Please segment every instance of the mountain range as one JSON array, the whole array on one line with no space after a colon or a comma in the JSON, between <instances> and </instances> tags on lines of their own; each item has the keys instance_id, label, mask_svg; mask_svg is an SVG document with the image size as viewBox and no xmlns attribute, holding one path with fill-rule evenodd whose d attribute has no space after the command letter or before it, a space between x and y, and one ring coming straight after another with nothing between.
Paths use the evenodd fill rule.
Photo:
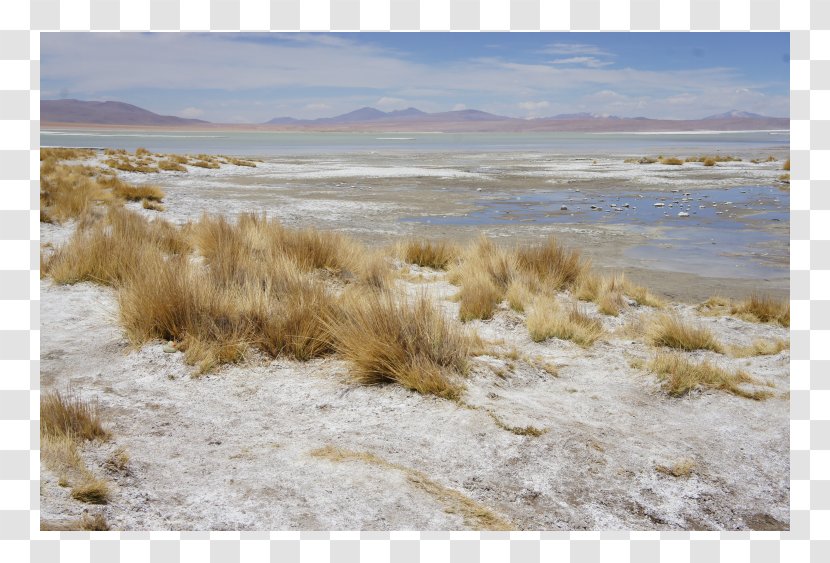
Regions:
<instances>
[{"instance_id":1,"label":"mountain range","mask_svg":"<svg viewBox=\"0 0 830 563\"><path fill-rule=\"evenodd\" d=\"M455 132L539 132L549 131L624 132L717 130L721 131L789 129L789 119L767 116L736 110L692 120L653 119L644 117L627 118L611 115L588 113L574 113L527 119L502 116L473 109L428 113L413 107L386 112L372 107L365 107L337 116L314 119L299 119L291 117L276 117L262 124L218 124L200 120L160 115L127 103L112 101L98 102L64 99L62 100L41 100L41 121L51 125L70 124L218 128L312 131L432 131Z\"/></svg>"}]
</instances>

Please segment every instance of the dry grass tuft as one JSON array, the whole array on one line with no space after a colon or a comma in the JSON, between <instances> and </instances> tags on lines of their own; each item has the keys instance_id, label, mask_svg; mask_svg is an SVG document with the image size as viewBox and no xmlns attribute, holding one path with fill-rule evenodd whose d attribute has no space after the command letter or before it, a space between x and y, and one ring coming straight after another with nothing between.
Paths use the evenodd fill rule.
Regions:
<instances>
[{"instance_id":1,"label":"dry grass tuft","mask_svg":"<svg viewBox=\"0 0 830 563\"><path fill-rule=\"evenodd\" d=\"M740 385L755 383L754 379L747 373L741 370L728 371L707 361L695 364L677 353L658 353L646 366L655 373L663 383L663 388L671 396L682 396L698 388L706 388L724 391L739 396L755 400L762 400L772 396L771 392L765 390L761 391L747 391Z\"/></svg>"},{"instance_id":2,"label":"dry grass tuft","mask_svg":"<svg viewBox=\"0 0 830 563\"><path fill-rule=\"evenodd\" d=\"M187 172L187 168L180 163L173 160L162 160L158 162L158 168L161 170L168 171Z\"/></svg>"},{"instance_id":3,"label":"dry grass tuft","mask_svg":"<svg viewBox=\"0 0 830 563\"><path fill-rule=\"evenodd\" d=\"M79 441L88 440L105 440L109 438L109 434L102 426L96 403L85 401L74 395L52 391L44 394L41 398L41 426L40 431L42 436L55 438L68 437Z\"/></svg>"},{"instance_id":4,"label":"dry grass tuft","mask_svg":"<svg viewBox=\"0 0 830 563\"><path fill-rule=\"evenodd\" d=\"M225 157L225 160L230 164L237 166L252 167L256 167L256 163L248 160L244 160L231 157Z\"/></svg>"},{"instance_id":5,"label":"dry grass tuft","mask_svg":"<svg viewBox=\"0 0 830 563\"><path fill-rule=\"evenodd\" d=\"M783 165L782 168L782 170L786 171L790 171L790 159L787 159Z\"/></svg>"},{"instance_id":6,"label":"dry grass tuft","mask_svg":"<svg viewBox=\"0 0 830 563\"><path fill-rule=\"evenodd\" d=\"M213 160L197 160L189 163L192 166L209 169L216 169L220 168L220 164Z\"/></svg>"},{"instance_id":7,"label":"dry grass tuft","mask_svg":"<svg viewBox=\"0 0 830 563\"><path fill-rule=\"evenodd\" d=\"M723 352L723 346L717 341L712 332L704 327L694 326L684 321L678 316L674 314L661 314L652 318L648 324L646 331L647 340L654 346L663 346L687 351L698 350L711 350L717 352Z\"/></svg>"},{"instance_id":8,"label":"dry grass tuft","mask_svg":"<svg viewBox=\"0 0 830 563\"><path fill-rule=\"evenodd\" d=\"M695 464L693 460L688 459L684 459L677 462L671 466L657 465L654 469L661 473L678 478L691 476L695 468Z\"/></svg>"},{"instance_id":9,"label":"dry grass tuft","mask_svg":"<svg viewBox=\"0 0 830 563\"><path fill-rule=\"evenodd\" d=\"M510 432L516 435L538 437L546 433L548 429L540 429L530 425L521 427L519 426L511 426L505 422L492 411L488 410L487 412L493 420L496 425L503 430Z\"/></svg>"},{"instance_id":10,"label":"dry grass tuft","mask_svg":"<svg viewBox=\"0 0 830 563\"><path fill-rule=\"evenodd\" d=\"M603 327L601 321L591 317L582 311L576 303L572 303L569 307L563 308L553 299L539 296L534 302L527 317L527 325L531 338L537 343L553 337L570 340L583 347L587 347L593 344L603 333Z\"/></svg>"},{"instance_id":11,"label":"dry grass tuft","mask_svg":"<svg viewBox=\"0 0 830 563\"><path fill-rule=\"evenodd\" d=\"M666 157L660 159L660 163L666 165L680 165L684 164L685 161L682 159L674 157Z\"/></svg>"},{"instance_id":12,"label":"dry grass tuft","mask_svg":"<svg viewBox=\"0 0 830 563\"><path fill-rule=\"evenodd\" d=\"M768 296L753 294L747 299L732 305L730 312L745 320L752 322L771 323L777 323L784 327L790 327L790 305L788 301L782 300L778 300Z\"/></svg>"},{"instance_id":13,"label":"dry grass tuft","mask_svg":"<svg viewBox=\"0 0 830 563\"><path fill-rule=\"evenodd\" d=\"M783 351L789 349L789 342L785 339L776 339L772 340L754 339L750 345L744 346L730 346L727 351L730 356L737 358L741 358L757 356L774 355Z\"/></svg>"},{"instance_id":14,"label":"dry grass tuft","mask_svg":"<svg viewBox=\"0 0 830 563\"><path fill-rule=\"evenodd\" d=\"M53 521L41 520L40 527L40 531L109 531L110 528L105 516L101 513L91 515L85 512L78 520Z\"/></svg>"},{"instance_id":15,"label":"dry grass tuft","mask_svg":"<svg viewBox=\"0 0 830 563\"><path fill-rule=\"evenodd\" d=\"M106 481L91 476L71 489L70 494L73 498L79 501L91 504L107 504L110 498L110 488Z\"/></svg>"},{"instance_id":16,"label":"dry grass tuft","mask_svg":"<svg viewBox=\"0 0 830 563\"><path fill-rule=\"evenodd\" d=\"M142 208L153 211L161 212L165 211L165 207L161 204L155 201L144 199L146 200L142 200Z\"/></svg>"},{"instance_id":17,"label":"dry grass tuft","mask_svg":"<svg viewBox=\"0 0 830 563\"><path fill-rule=\"evenodd\" d=\"M486 320L492 318L494 312L502 298L502 291L495 284L491 278L481 271L476 271L465 278L458 296L460 302L459 315L462 321L468 321L476 319Z\"/></svg>"},{"instance_id":18,"label":"dry grass tuft","mask_svg":"<svg viewBox=\"0 0 830 563\"><path fill-rule=\"evenodd\" d=\"M707 167L710 167L715 166L716 162L715 158L708 157L703 160L703 165Z\"/></svg>"},{"instance_id":19,"label":"dry grass tuft","mask_svg":"<svg viewBox=\"0 0 830 563\"><path fill-rule=\"evenodd\" d=\"M520 313L524 312L534 298L533 292L521 281L512 281L508 287L505 296L511 309Z\"/></svg>"},{"instance_id":20,"label":"dry grass tuft","mask_svg":"<svg viewBox=\"0 0 830 563\"><path fill-rule=\"evenodd\" d=\"M78 219L86 215L99 203L103 203L112 199L112 195L95 175L95 170L84 166L72 166L57 164L55 160L46 160L41 163L41 185L40 202L42 217L48 221L60 223L69 219Z\"/></svg>"},{"instance_id":21,"label":"dry grass tuft","mask_svg":"<svg viewBox=\"0 0 830 563\"><path fill-rule=\"evenodd\" d=\"M521 248L516 251L516 262L517 270L523 274L526 281L533 288L543 292L548 292L573 286L577 280L589 270L589 263L582 259L578 251L566 249L557 243L554 237L550 237L540 246Z\"/></svg>"},{"instance_id":22,"label":"dry grass tuft","mask_svg":"<svg viewBox=\"0 0 830 563\"><path fill-rule=\"evenodd\" d=\"M424 294L409 304L389 292L374 292L362 295L349 294L344 300L342 312L325 320L335 348L352 366L351 376L361 383L374 384L393 381L418 392L453 399L459 398L462 388L456 376L466 373L471 342L459 326L445 317Z\"/></svg>"},{"instance_id":23,"label":"dry grass tuft","mask_svg":"<svg viewBox=\"0 0 830 563\"><path fill-rule=\"evenodd\" d=\"M82 160L90 158L95 155L95 151L90 149L59 148L41 148L40 153L40 160L43 161L51 159L56 161L67 160Z\"/></svg>"},{"instance_id":24,"label":"dry grass tuft","mask_svg":"<svg viewBox=\"0 0 830 563\"><path fill-rule=\"evenodd\" d=\"M119 208L111 208L104 219L87 228L79 228L67 243L57 249L44 263L44 272L53 278L56 283L67 284L89 281L105 285L115 285L140 272L146 254L162 256L168 253L183 253L187 251L187 244L177 229L162 220L148 222L138 214Z\"/></svg>"},{"instance_id":25,"label":"dry grass tuft","mask_svg":"<svg viewBox=\"0 0 830 563\"><path fill-rule=\"evenodd\" d=\"M411 239L403 243L401 253L404 261L424 267L428 267L444 271L459 254L458 248L454 244L443 241L432 241Z\"/></svg>"},{"instance_id":26,"label":"dry grass tuft","mask_svg":"<svg viewBox=\"0 0 830 563\"><path fill-rule=\"evenodd\" d=\"M165 194L159 187L150 185L134 186L118 181L113 182L112 191L116 197L129 201L139 201L146 200L160 202L163 200Z\"/></svg>"},{"instance_id":27,"label":"dry grass tuft","mask_svg":"<svg viewBox=\"0 0 830 563\"><path fill-rule=\"evenodd\" d=\"M135 156L138 157L143 157L150 156L150 151L145 148L142 147L138 147L135 151Z\"/></svg>"}]
</instances>

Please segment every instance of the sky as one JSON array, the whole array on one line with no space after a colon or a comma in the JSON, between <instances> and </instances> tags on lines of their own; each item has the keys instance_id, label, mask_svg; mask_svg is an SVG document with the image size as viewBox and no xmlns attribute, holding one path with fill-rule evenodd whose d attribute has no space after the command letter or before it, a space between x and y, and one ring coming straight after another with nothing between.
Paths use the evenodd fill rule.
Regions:
<instances>
[{"instance_id":1,"label":"sky","mask_svg":"<svg viewBox=\"0 0 830 563\"><path fill-rule=\"evenodd\" d=\"M61 33L41 34L41 99L115 100L134 104L157 113L225 123L258 123L284 116L307 119L334 116L368 105L385 111L414 107L429 112L475 109L521 119L580 112L633 117L696 119L734 109L778 117L789 116L789 33L188 33Z\"/></svg>"}]
</instances>

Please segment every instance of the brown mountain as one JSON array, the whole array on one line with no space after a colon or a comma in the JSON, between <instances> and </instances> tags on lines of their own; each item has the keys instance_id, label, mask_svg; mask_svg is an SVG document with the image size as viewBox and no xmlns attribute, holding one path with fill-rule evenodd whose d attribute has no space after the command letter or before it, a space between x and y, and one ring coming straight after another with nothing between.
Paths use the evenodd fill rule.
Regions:
<instances>
[{"instance_id":1,"label":"brown mountain","mask_svg":"<svg viewBox=\"0 0 830 563\"><path fill-rule=\"evenodd\" d=\"M112 101L98 102L69 99L59 100L41 100L41 121L59 123L79 123L113 125L177 126L207 124L208 122L196 119L188 119L172 116L160 115L127 103Z\"/></svg>"}]
</instances>

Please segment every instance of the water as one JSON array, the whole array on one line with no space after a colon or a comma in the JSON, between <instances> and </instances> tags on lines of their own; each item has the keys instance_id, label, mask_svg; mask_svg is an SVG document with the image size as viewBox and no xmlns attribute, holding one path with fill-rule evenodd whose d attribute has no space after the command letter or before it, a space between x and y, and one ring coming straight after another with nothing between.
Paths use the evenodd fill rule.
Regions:
<instances>
[{"instance_id":1,"label":"water","mask_svg":"<svg viewBox=\"0 0 830 563\"><path fill-rule=\"evenodd\" d=\"M316 133L257 131L191 131L46 129L41 132L41 146L121 148L133 151L140 146L154 152L222 154L259 157L305 154L339 154L377 152L399 153L412 152L538 152L558 154L690 154L785 148L789 146L789 132L783 131L650 134L634 133L397 133Z\"/></svg>"}]
</instances>

